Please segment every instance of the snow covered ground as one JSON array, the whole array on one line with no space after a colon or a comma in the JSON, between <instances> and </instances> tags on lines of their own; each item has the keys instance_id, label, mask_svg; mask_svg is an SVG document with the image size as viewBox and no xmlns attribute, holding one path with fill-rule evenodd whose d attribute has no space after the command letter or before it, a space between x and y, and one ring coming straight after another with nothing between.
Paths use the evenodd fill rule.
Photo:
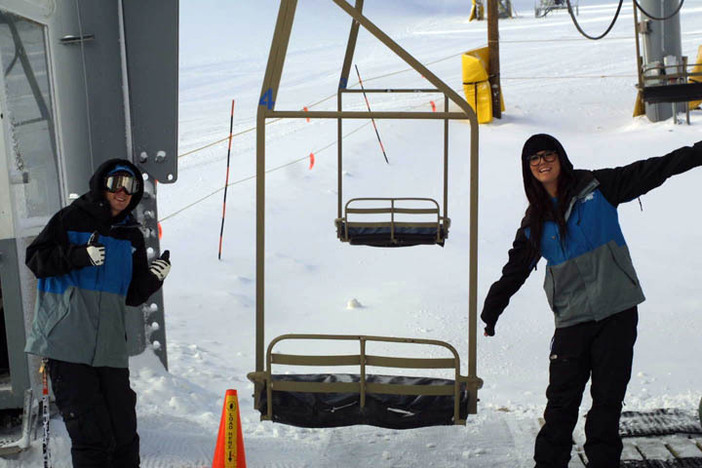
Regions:
<instances>
[{"instance_id":1,"label":"snow covered ground","mask_svg":"<svg viewBox=\"0 0 702 468\"><path fill-rule=\"evenodd\" d=\"M467 425L400 431L366 427L303 429L259 421L246 373L254 370L255 254L255 136L252 130L278 2L181 1L180 154L228 136L230 99L236 99L234 139L222 261L217 260L227 142L181 157L177 184L160 186L159 203L164 248L171 249L173 268L164 288L169 371L164 370L150 349L130 361L133 388L137 391L143 467L203 467L211 463L226 388L238 389L248 465L252 467L530 467L533 440L544 405L552 318L541 287L543 270L536 271L508 307L493 338L478 337L478 374L484 381L477 415L469 418ZM453 229L445 248L377 249L347 246L336 239L334 225L337 198L335 145L336 127L333 121L287 121L272 123L267 130L267 185L266 342L282 333L354 333L440 339L456 346L466 367L468 283L468 125L452 122L449 209ZM521 16L500 22L502 82L506 109L502 120L480 127L479 304L499 273L526 205L518 160L524 140L533 133L546 132L560 138L576 167L593 168L618 165L667 152L702 139L702 112L692 112L690 126L632 118L636 79L632 8L627 2L610 36L595 43L581 37L564 11L535 20L531 1L514 2ZM640 200L620 207L621 223L648 300L640 306L639 339L625 409L696 408L702 394L702 298L698 284L702 260L698 250L702 222L697 215L702 170L679 176ZM390 164L384 162L371 126L359 121L346 124L346 132L365 126L345 140L344 196L428 196L441 199L441 122L378 121ZM366 14L449 85L461 89L461 52L486 45L486 22L469 22L461 0L439 2L368 0ZM335 94L350 20L329 0L301 0L276 109L298 110ZM368 34L362 32L355 60L368 87L422 87L427 83ZM702 5L689 1L682 9L683 52L693 59L702 40ZM579 20L591 34L603 32L615 12L615 3L582 0ZM374 110L430 109L431 97L407 95L371 96ZM52 420L54 467L70 467L69 440L60 419ZM37 442L32 449L0 466L39 466L41 447ZM365 110L361 96L346 97L348 110ZM315 105L314 110L333 110L334 99ZM314 150L317 162L311 171L305 157ZM582 440L582 417L575 440ZM362 306L347 308L353 298Z\"/></svg>"}]
</instances>

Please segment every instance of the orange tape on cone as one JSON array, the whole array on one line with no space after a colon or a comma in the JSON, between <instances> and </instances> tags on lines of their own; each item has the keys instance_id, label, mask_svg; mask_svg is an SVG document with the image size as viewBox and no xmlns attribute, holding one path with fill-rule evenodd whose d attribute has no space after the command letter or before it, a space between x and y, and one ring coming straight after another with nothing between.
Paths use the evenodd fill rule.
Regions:
<instances>
[{"instance_id":1,"label":"orange tape on cone","mask_svg":"<svg viewBox=\"0 0 702 468\"><path fill-rule=\"evenodd\" d=\"M246 468L245 453L241 425L237 391L232 389L227 389L225 396L217 441L214 454L212 468Z\"/></svg>"},{"instance_id":2,"label":"orange tape on cone","mask_svg":"<svg viewBox=\"0 0 702 468\"><path fill-rule=\"evenodd\" d=\"M309 155L310 160L309 169L311 170L314 166L315 162L315 158L314 153L310 153L310 157Z\"/></svg>"},{"instance_id":3,"label":"orange tape on cone","mask_svg":"<svg viewBox=\"0 0 702 468\"><path fill-rule=\"evenodd\" d=\"M430 104L431 104L432 112L436 112L436 105L434 101L431 101Z\"/></svg>"}]
</instances>

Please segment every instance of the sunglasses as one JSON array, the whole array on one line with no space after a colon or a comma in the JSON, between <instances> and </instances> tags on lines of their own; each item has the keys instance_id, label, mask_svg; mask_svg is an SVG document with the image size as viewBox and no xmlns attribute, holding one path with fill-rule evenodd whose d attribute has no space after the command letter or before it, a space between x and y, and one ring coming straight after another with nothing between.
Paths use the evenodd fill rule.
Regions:
<instances>
[{"instance_id":1,"label":"sunglasses","mask_svg":"<svg viewBox=\"0 0 702 468\"><path fill-rule=\"evenodd\" d=\"M105 179L105 189L112 193L116 193L123 189L128 195L132 195L139 190L139 181L132 175L125 173L115 173L117 174L108 175Z\"/></svg>"},{"instance_id":2,"label":"sunglasses","mask_svg":"<svg viewBox=\"0 0 702 468\"><path fill-rule=\"evenodd\" d=\"M558 153L555 151L545 151L540 154L538 153L532 155L527 158L527 160L531 166L538 166L542 159L546 162L554 162L558 157Z\"/></svg>"}]
</instances>

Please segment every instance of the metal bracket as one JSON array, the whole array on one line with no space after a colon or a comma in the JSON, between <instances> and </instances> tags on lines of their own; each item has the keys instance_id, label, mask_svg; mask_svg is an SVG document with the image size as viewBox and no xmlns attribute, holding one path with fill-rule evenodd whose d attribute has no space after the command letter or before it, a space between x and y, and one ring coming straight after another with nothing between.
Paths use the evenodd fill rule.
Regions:
<instances>
[{"instance_id":1,"label":"metal bracket","mask_svg":"<svg viewBox=\"0 0 702 468\"><path fill-rule=\"evenodd\" d=\"M68 45L79 44L92 41L96 38L94 34L85 34L83 35L67 35L61 38L59 41L61 44Z\"/></svg>"}]
</instances>

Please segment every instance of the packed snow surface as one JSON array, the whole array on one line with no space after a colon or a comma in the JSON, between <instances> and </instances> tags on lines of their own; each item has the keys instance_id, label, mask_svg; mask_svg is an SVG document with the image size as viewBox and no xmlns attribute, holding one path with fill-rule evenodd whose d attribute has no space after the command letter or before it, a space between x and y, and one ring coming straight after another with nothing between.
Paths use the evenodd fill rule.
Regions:
<instances>
[{"instance_id":1,"label":"packed snow surface","mask_svg":"<svg viewBox=\"0 0 702 468\"><path fill-rule=\"evenodd\" d=\"M202 467L211 464L226 389L237 388L249 467L530 467L533 441L544 406L552 316L542 289L543 267L533 273L505 311L492 338L478 337L478 376L484 380L477 415L469 417L467 425L399 431L364 426L332 429L304 429L259 421L246 375L255 369L255 116L279 2L185 0L181 2L180 154L177 184L159 186L159 213L163 229L162 247L170 250L173 267L164 287L169 370L165 371L151 349L129 361L133 386L137 394L142 463L146 467ZM444 248L374 249L343 244L336 239L337 181L335 120L271 122L266 131L266 342L283 333L363 334L438 339L456 346L467 372L469 129L467 122L450 123L449 204L451 234ZM535 20L531 2L515 2L519 17L500 21L501 80L506 108L502 119L480 127L479 304L499 274L526 205L518 160L524 140L533 133L547 132L560 139L577 168L613 167L660 154L702 140L702 111L692 111L690 126L633 117L636 79L632 8L627 2L611 34L601 41L584 40L563 10ZM695 409L702 394L702 314L699 198L701 193L702 169L672 178L663 186L619 208L621 223L648 300L640 306L639 335L625 409L674 408ZM391 164L386 164L369 121L344 122L343 201L353 197L431 197L442 201L442 122L393 120L376 122ZM486 22L469 22L465 1L368 1L367 15L450 86L462 93L461 53L487 44ZM336 110L335 94L351 20L332 2L320 0L300 0L276 110ZM362 31L355 59L367 88L422 88L429 83L369 35ZM425 110L444 105L439 95L369 95L374 110ZM681 11L683 53L693 60L702 41L702 6L688 1ZM591 35L604 31L616 10L616 3L581 0L579 20ZM236 105L222 261L217 261L231 99ZM61 419L52 419L52 449L55 468L70 466L69 440ZM41 444L37 440L30 450L0 466L40 466ZM307 353L344 354L333 342L304 344ZM346 95L345 109L365 111L362 95ZM418 354L444 357L439 351L421 349ZM582 441L583 421L580 417L575 439ZM416 350L400 348L397 354L417 355ZM311 170L308 157L314 151L316 163ZM217 140L218 144L184 155ZM358 87L354 72L349 87Z\"/></svg>"}]
</instances>

